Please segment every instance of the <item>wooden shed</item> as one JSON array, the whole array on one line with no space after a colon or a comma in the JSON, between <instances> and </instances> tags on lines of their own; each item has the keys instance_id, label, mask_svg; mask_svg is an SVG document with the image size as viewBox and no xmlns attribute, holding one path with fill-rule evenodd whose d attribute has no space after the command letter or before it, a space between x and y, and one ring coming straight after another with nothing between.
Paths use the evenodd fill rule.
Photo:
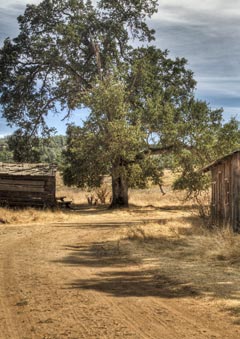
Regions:
<instances>
[{"instance_id":1,"label":"wooden shed","mask_svg":"<svg viewBox=\"0 0 240 339\"><path fill-rule=\"evenodd\" d=\"M0 205L17 206L28 206L51 207L55 206L56 178L56 171L53 165L45 164L8 163L0 163Z\"/></svg>"},{"instance_id":2,"label":"wooden shed","mask_svg":"<svg viewBox=\"0 0 240 339\"><path fill-rule=\"evenodd\" d=\"M204 172L211 171L212 181L212 189L211 210L212 220L214 224L219 225L230 225L235 232L240 232L240 149L217 160L203 169Z\"/></svg>"}]
</instances>

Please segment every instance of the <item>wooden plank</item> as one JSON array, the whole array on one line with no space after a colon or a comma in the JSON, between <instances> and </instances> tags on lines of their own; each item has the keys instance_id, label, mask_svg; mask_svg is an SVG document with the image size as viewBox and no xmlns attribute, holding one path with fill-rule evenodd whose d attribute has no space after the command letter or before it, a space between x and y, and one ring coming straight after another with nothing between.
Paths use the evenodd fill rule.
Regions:
<instances>
[{"instance_id":1,"label":"wooden plank","mask_svg":"<svg viewBox=\"0 0 240 339\"><path fill-rule=\"evenodd\" d=\"M0 177L1 179L14 180L19 180L36 181L43 181L45 182L49 180L54 181L55 179L55 177L38 175L39 176L22 175L18 175L2 174L0 172Z\"/></svg>"},{"instance_id":2,"label":"wooden plank","mask_svg":"<svg viewBox=\"0 0 240 339\"><path fill-rule=\"evenodd\" d=\"M8 191L15 192L13 191L20 192L25 192L23 191L32 192L44 192L44 187L36 186L28 186L14 185L0 184L0 191Z\"/></svg>"},{"instance_id":3,"label":"wooden plank","mask_svg":"<svg viewBox=\"0 0 240 339\"><path fill-rule=\"evenodd\" d=\"M240 154L238 153L236 153L236 163L237 161L236 168L235 178L236 194L236 207L235 205L236 210L235 215L236 215L235 224L234 226L236 231L240 232Z\"/></svg>"},{"instance_id":4,"label":"wooden plank","mask_svg":"<svg viewBox=\"0 0 240 339\"><path fill-rule=\"evenodd\" d=\"M44 192L18 192L0 191L0 199L4 198L4 199L8 198L9 199L12 197L16 197L20 199L26 197L41 197L46 199L50 198L54 198L55 200L55 196L51 194L47 194Z\"/></svg>"},{"instance_id":5,"label":"wooden plank","mask_svg":"<svg viewBox=\"0 0 240 339\"><path fill-rule=\"evenodd\" d=\"M232 219L231 223L234 230L237 230L237 225L238 213L238 202L239 204L238 197L238 186L237 182L238 174L238 162L237 155L234 155L232 161L232 174L233 178L232 189L232 199L233 203L232 214Z\"/></svg>"},{"instance_id":6,"label":"wooden plank","mask_svg":"<svg viewBox=\"0 0 240 339\"><path fill-rule=\"evenodd\" d=\"M37 180L27 180L11 179L4 179L0 178L0 186L1 184L18 185L31 185L38 186L42 186L46 183L43 180L39 181L41 180L35 181Z\"/></svg>"},{"instance_id":7,"label":"wooden plank","mask_svg":"<svg viewBox=\"0 0 240 339\"><path fill-rule=\"evenodd\" d=\"M22 199L28 198L30 199L34 198L51 199L55 199L55 196L53 195L45 194L45 192L14 192L0 191L0 199L12 199L12 198L21 200Z\"/></svg>"}]
</instances>

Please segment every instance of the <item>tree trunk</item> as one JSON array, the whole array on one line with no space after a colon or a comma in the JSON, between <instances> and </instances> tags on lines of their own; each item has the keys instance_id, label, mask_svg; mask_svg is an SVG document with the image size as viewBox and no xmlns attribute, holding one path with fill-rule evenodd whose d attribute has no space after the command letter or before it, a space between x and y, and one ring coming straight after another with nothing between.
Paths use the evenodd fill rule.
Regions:
<instances>
[{"instance_id":1,"label":"tree trunk","mask_svg":"<svg viewBox=\"0 0 240 339\"><path fill-rule=\"evenodd\" d=\"M111 208L123 208L123 207L127 208L128 206L128 186L126 178L123 172L124 172L122 166L119 166L113 170L112 177L112 201L110 207Z\"/></svg>"}]
</instances>

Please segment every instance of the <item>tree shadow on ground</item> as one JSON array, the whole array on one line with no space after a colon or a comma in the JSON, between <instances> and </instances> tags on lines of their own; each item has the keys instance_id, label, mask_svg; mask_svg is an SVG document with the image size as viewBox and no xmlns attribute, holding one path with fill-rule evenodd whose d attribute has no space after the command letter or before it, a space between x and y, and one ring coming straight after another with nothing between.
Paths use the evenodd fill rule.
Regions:
<instances>
[{"instance_id":1,"label":"tree shadow on ground","mask_svg":"<svg viewBox=\"0 0 240 339\"><path fill-rule=\"evenodd\" d=\"M82 223L76 222L72 222L67 224L64 222L58 222L56 226L54 227L58 228L61 227L66 228L87 229L100 229L104 230L111 229L115 229L123 227L130 227L144 225L151 224L156 223L154 224L164 225L168 223L171 219L167 218L152 218L148 219L147 218L143 219L137 219L133 221L120 221L98 222L80 222Z\"/></svg>"},{"instance_id":2,"label":"tree shadow on ground","mask_svg":"<svg viewBox=\"0 0 240 339\"><path fill-rule=\"evenodd\" d=\"M197 208L197 205L167 205L159 206L149 205L145 205L141 206L133 204L129 204L129 208L119 208L116 210L122 210L130 213L133 212L141 214L149 212L164 211L189 211ZM98 204L100 205L93 206L86 204L74 204L73 202L70 209L65 209L66 212L71 213L78 213L78 212L83 215L90 215L94 213L101 214L110 214L115 213L116 209L109 208L109 205L104 205Z\"/></svg>"},{"instance_id":3,"label":"tree shadow on ground","mask_svg":"<svg viewBox=\"0 0 240 339\"><path fill-rule=\"evenodd\" d=\"M68 254L56 262L68 266L87 267L97 268L94 276L88 279L79 279L66 284L66 289L94 290L119 297L150 296L165 298L176 298L206 296L223 300L230 299L240 302L240 291L238 282L240 277L236 269L233 274L229 272L229 268L226 263L202 259L195 251L194 242L199 238L192 238L199 218L190 216L181 218L183 223L189 223L193 226L187 229L183 228L180 233L184 236L174 237L168 236L148 237L141 239L131 239L127 237L119 240L103 241L88 243L84 241L74 244L67 244L61 249ZM63 224L59 227L69 227L99 230L99 238L103 229L112 230L125 226L137 226L148 222L153 223L153 219L146 220L139 218L139 220L130 222L119 221L109 222L74 224L67 225ZM155 219L156 223L166 224L169 219ZM142 247L149 248L148 252L141 251ZM150 267L145 263L150 262Z\"/></svg>"},{"instance_id":4,"label":"tree shadow on ground","mask_svg":"<svg viewBox=\"0 0 240 339\"><path fill-rule=\"evenodd\" d=\"M68 255L57 261L59 263L70 266L89 267L99 268L97 275L90 279L86 280L83 279L74 281L67 285L66 288L71 289L94 290L114 295L117 297L142 296L146 297L151 296L168 298L185 297L197 297L199 293L189 282L181 281L176 277L171 277L163 273L159 274L159 269L146 269L141 266L144 260L143 256L139 255L138 251L134 252L132 248L132 242L124 239L121 241L109 241L92 243L88 245L84 244L64 245L63 250L71 251ZM169 241L163 238L160 242L162 248L176 248L188 246L182 239L173 239ZM110 271L109 268L118 268L118 270ZM150 244L153 239L145 240ZM159 257L155 259L159 262ZM153 264L154 258L151 261Z\"/></svg>"},{"instance_id":5,"label":"tree shadow on ground","mask_svg":"<svg viewBox=\"0 0 240 339\"><path fill-rule=\"evenodd\" d=\"M66 212L71 214L75 213L74 214L79 212L82 215L92 215L93 213L96 214L107 214L105 213L111 214L112 212L108 205L101 205L93 206L86 204L78 204L72 203L70 208L69 209L65 209Z\"/></svg>"},{"instance_id":6,"label":"tree shadow on ground","mask_svg":"<svg viewBox=\"0 0 240 339\"><path fill-rule=\"evenodd\" d=\"M63 250L68 250L72 251L68 255L57 261L59 263L66 264L70 266L95 267L110 267L108 266L117 267L125 267L128 265L140 263L141 259L138 258L131 254L130 250L125 246L124 251L120 250L118 241L107 241L105 242L92 243L90 246L86 245L65 245Z\"/></svg>"},{"instance_id":7,"label":"tree shadow on ground","mask_svg":"<svg viewBox=\"0 0 240 339\"><path fill-rule=\"evenodd\" d=\"M117 297L147 297L151 296L165 298L170 298L195 297L199 295L199 292L190 285L168 277L164 275L156 275L156 271L152 270L137 271L126 271L122 270L108 273L100 273L95 279L81 280L75 281L67 286L67 288L74 289L93 290L113 295Z\"/></svg>"},{"instance_id":8,"label":"tree shadow on ground","mask_svg":"<svg viewBox=\"0 0 240 339\"><path fill-rule=\"evenodd\" d=\"M193 259L191 246L184 239L170 239L162 238L157 245L158 252L155 251L146 257L139 255L137 247L135 252L133 251L132 244L124 240L120 244L116 241L100 242L87 245L65 245L63 249L71 252L67 255L57 262L65 265L83 267L92 267L97 268L95 275L88 279L79 279L71 282L66 285L66 289L93 290L113 295L117 297L146 297L151 296L165 298L181 298L188 297L192 298L204 295L213 298L235 300L240 301L240 291L237 283L238 279L238 274L232 277L227 273L227 269L214 263L202 263ZM147 268L145 259L149 260L151 269ZM151 240L146 240L147 245L151 245Z\"/></svg>"}]
</instances>

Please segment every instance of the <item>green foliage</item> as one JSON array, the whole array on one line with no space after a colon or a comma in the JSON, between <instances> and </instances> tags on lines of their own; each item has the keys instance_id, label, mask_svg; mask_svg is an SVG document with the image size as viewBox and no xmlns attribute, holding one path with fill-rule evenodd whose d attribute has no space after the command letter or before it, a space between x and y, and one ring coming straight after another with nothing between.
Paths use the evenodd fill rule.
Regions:
<instances>
[{"instance_id":1,"label":"green foliage","mask_svg":"<svg viewBox=\"0 0 240 339\"><path fill-rule=\"evenodd\" d=\"M17 130L13 135L9 137L8 142L9 149L13 152L13 157L14 161L19 162L28 162L32 163L36 162L40 162L39 138L29 138L27 135L23 134L21 130Z\"/></svg>"},{"instance_id":2,"label":"green foliage","mask_svg":"<svg viewBox=\"0 0 240 339\"><path fill-rule=\"evenodd\" d=\"M189 197L193 194L197 194L202 191L209 189L210 179L208 176L204 175L203 176L201 172L188 171L183 177L183 175L176 180L173 186L174 189L181 190L187 190L189 195Z\"/></svg>"},{"instance_id":3,"label":"green foliage","mask_svg":"<svg viewBox=\"0 0 240 339\"><path fill-rule=\"evenodd\" d=\"M13 154L10 150L8 146L8 141L9 137L7 135L6 137L0 138L0 162L12 162L13 160Z\"/></svg>"},{"instance_id":4,"label":"green foliage","mask_svg":"<svg viewBox=\"0 0 240 339\"><path fill-rule=\"evenodd\" d=\"M181 171L181 175L177 180L173 187L176 189L187 189L189 197L196 196L196 193L209 188L210 178L200 170L205 166L225 155L230 153L234 150L239 149L240 145L239 141L240 137L239 123L235 118L231 118L230 121L224 124L222 117L222 110L218 110L212 111L205 103L197 102L192 105L192 118L185 125L187 133L187 143L188 147L184 148L180 148L178 153L174 157L174 168Z\"/></svg>"},{"instance_id":5,"label":"green foliage","mask_svg":"<svg viewBox=\"0 0 240 339\"><path fill-rule=\"evenodd\" d=\"M33 162L56 163L61 165L62 161L62 151L66 144L66 137L59 135L50 137L46 139L38 138L30 139L28 135L22 135L20 131L16 131L13 135L0 139L0 161L7 162Z\"/></svg>"},{"instance_id":6,"label":"green foliage","mask_svg":"<svg viewBox=\"0 0 240 339\"><path fill-rule=\"evenodd\" d=\"M60 166L62 166L63 159L62 158L62 153L66 145L66 137L62 135L55 135L57 136L53 136L46 138L48 139L41 139L40 137L40 152L41 156L40 157L40 161L46 163L55 163L59 165Z\"/></svg>"},{"instance_id":7,"label":"green foliage","mask_svg":"<svg viewBox=\"0 0 240 339\"><path fill-rule=\"evenodd\" d=\"M110 75L105 81L98 81L91 91L86 94L85 99L86 105L92 109L88 119L82 127L70 125L67 131L67 149L65 153L66 163L69 164L65 170L64 177L66 183L70 185L74 183L81 187L87 186L94 187L101 185L103 175L112 175L116 168L118 172L126 177L130 164L135 161L137 155L144 149L145 141L145 135L141 130L140 124L131 125L128 121L130 109L126 99L126 91L122 82L118 81Z\"/></svg>"},{"instance_id":8,"label":"green foliage","mask_svg":"<svg viewBox=\"0 0 240 339\"><path fill-rule=\"evenodd\" d=\"M59 108L70 111L80 107L82 103L82 93L89 89L97 76L101 76L107 73L113 67L119 67L128 57L131 48L130 38L149 41L153 40L153 31L149 29L146 23L146 18L157 11L157 0L137 0L109 1L103 0L97 1L95 5L90 1L60 0L56 1L44 0L38 5L27 5L25 13L18 18L20 33L14 40L6 39L0 53L0 90L1 94L0 103L3 107L3 116L11 123L17 124L20 128L30 131L31 136L38 132L45 133L51 132L47 127L44 119L49 111L58 112Z\"/></svg>"}]
</instances>

